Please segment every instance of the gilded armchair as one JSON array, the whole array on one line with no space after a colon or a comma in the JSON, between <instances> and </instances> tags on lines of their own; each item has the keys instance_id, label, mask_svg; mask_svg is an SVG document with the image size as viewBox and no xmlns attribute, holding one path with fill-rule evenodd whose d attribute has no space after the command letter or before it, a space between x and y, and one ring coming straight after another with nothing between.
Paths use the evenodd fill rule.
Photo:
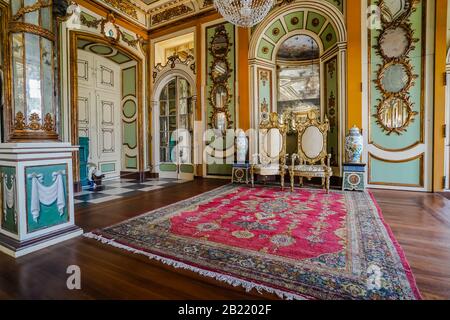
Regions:
<instances>
[{"instance_id":1,"label":"gilded armchair","mask_svg":"<svg viewBox=\"0 0 450 320\"><path fill-rule=\"evenodd\" d=\"M287 125L280 120L277 113L271 113L268 119L261 122L259 130L259 153L253 155L250 169L251 183L253 188L254 186L255 174L262 176L266 179L269 176L280 176L282 191L284 188L284 178L288 171L288 167L286 164L286 143Z\"/></svg>"},{"instance_id":2,"label":"gilded armchair","mask_svg":"<svg viewBox=\"0 0 450 320\"><path fill-rule=\"evenodd\" d=\"M329 123L326 117L324 122L319 122L318 118L319 116L317 112L309 112L306 121L296 121L295 125L297 133L297 137L298 153L292 155L292 163L289 170L291 186L291 191L294 191L294 182L296 175L300 180L300 187L303 183L303 178L310 180L315 177L322 178L322 185L329 193L330 179L332 175L332 169L330 165L331 154L327 154L327 136L329 129Z\"/></svg>"}]
</instances>

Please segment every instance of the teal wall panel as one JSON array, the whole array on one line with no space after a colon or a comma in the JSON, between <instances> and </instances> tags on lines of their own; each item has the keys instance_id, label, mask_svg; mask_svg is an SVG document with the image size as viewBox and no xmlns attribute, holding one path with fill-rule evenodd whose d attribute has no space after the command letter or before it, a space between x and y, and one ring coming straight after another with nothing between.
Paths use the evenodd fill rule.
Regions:
<instances>
[{"instance_id":1,"label":"teal wall panel","mask_svg":"<svg viewBox=\"0 0 450 320\"><path fill-rule=\"evenodd\" d=\"M30 167L26 167L25 172L26 178L26 193L27 197L26 201L27 213L27 229L29 233L64 223L69 221L69 213L68 209L69 203L69 199L67 195L68 191L67 174L67 165L63 164L59 165L39 166ZM48 186L53 184L52 178L52 173L63 169L67 175L63 175L64 193L66 198L64 212L61 216L57 207L56 202L48 206L41 204L40 209L40 215L37 222L34 221L32 216L31 209L32 180L28 178L29 174L35 173L43 175L43 185Z\"/></svg>"},{"instance_id":2,"label":"teal wall panel","mask_svg":"<svg viewBox=\"0 0 450 320\"><path fill-rule=\"evenodd\" d=\"M417 187L423 187L423 161L422 157L417 158L409 161L401 162L388 162L371 156L369 162L370 172L369 179L369 183L374 184Z\"/></svg>"}]
</instances>

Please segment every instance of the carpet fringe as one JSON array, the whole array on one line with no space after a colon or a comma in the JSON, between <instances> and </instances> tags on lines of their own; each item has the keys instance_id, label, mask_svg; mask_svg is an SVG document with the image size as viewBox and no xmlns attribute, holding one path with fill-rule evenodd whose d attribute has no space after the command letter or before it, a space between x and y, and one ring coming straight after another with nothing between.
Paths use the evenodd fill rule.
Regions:
<instances>
[{"instance_id":1,"label":"carpet fringe","mask_svg":"<svg viewBox=\"0 0 450 320\"><path fill-rule=\"evenodd\" d=\"M282 299L291 300L306 300L305 297L288 292L252 282L237 278L232 276L226 275L192 266L188 264L153 254L121 244L112 239L109 239L97 234L90 232L83 235L84 237L97 240L104 244L107 244L122 249L126 250L135 254L139 254L147 256L149 259L153 259L175 268L179 268L189 270L197 273L203 276L206 276L229 284L235 287L240 286L244 288L248 292L255 288L260 294L264 291L270 293L275 294Z\"/></svg>"}]
</instances>

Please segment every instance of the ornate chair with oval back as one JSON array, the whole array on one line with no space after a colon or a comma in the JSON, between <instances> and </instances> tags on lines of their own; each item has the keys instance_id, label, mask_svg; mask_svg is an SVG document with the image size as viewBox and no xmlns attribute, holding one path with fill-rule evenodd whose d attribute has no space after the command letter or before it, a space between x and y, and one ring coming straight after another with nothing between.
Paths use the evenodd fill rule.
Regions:
<instances>
[{"instance_id":1,"label":"ornate chair with oval back","mask_svg":"<svg viewBox=\"0 0 450 320\"><path fill-rule=\"evenodd\" d=\"M286 142L287 126L279 117L277 113L271 113L268 118L261 122L259 130L259 153L253 155L250 170L252 188L254 185L254 178L255 174L262 176L266 179L269 176L281 176L281 188L284 189L284 176L288 171L288 167L286 164Z\"/></svg>"},{"instance_id":2,"label":"ornate chair with oval back","mask_svg":"<svg viewBox=\"0 0 450 320\"><path fill-rule=\"evenodd\" d=\"M322 122L318 121L319 115L317 112L309 112L306 121L295 121L297 135L298 153L292 156L292 163L290 169L291 191L294 191L294 181L296 176L300 177L300 187L303 183L303 178L310 180L315 177L322 177L322 187L325 187L328 194L330 185L330 178L332 175L332 169L330 165L331 154L327 154L327 134L329 130L329 123L327 118Z\"/></svg>"}]
</instances>

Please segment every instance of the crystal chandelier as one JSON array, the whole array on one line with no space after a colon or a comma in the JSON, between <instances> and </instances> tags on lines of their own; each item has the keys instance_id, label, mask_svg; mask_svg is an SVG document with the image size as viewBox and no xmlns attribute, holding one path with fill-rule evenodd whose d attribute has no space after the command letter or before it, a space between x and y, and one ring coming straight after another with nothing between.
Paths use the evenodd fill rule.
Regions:
<instances>
[{"instance_id":1,"label":"crystal chandelier","mask_svg":"<svg viewBox=\"0 0 450 320\"><path fill-rule=\"evenodd\" d=\"M214 0L214 4L222 16L228 21L237 26L244 27L251 27L262 21L268 13L274 4L275 0Z\"/></svg>"}]
</instances>

